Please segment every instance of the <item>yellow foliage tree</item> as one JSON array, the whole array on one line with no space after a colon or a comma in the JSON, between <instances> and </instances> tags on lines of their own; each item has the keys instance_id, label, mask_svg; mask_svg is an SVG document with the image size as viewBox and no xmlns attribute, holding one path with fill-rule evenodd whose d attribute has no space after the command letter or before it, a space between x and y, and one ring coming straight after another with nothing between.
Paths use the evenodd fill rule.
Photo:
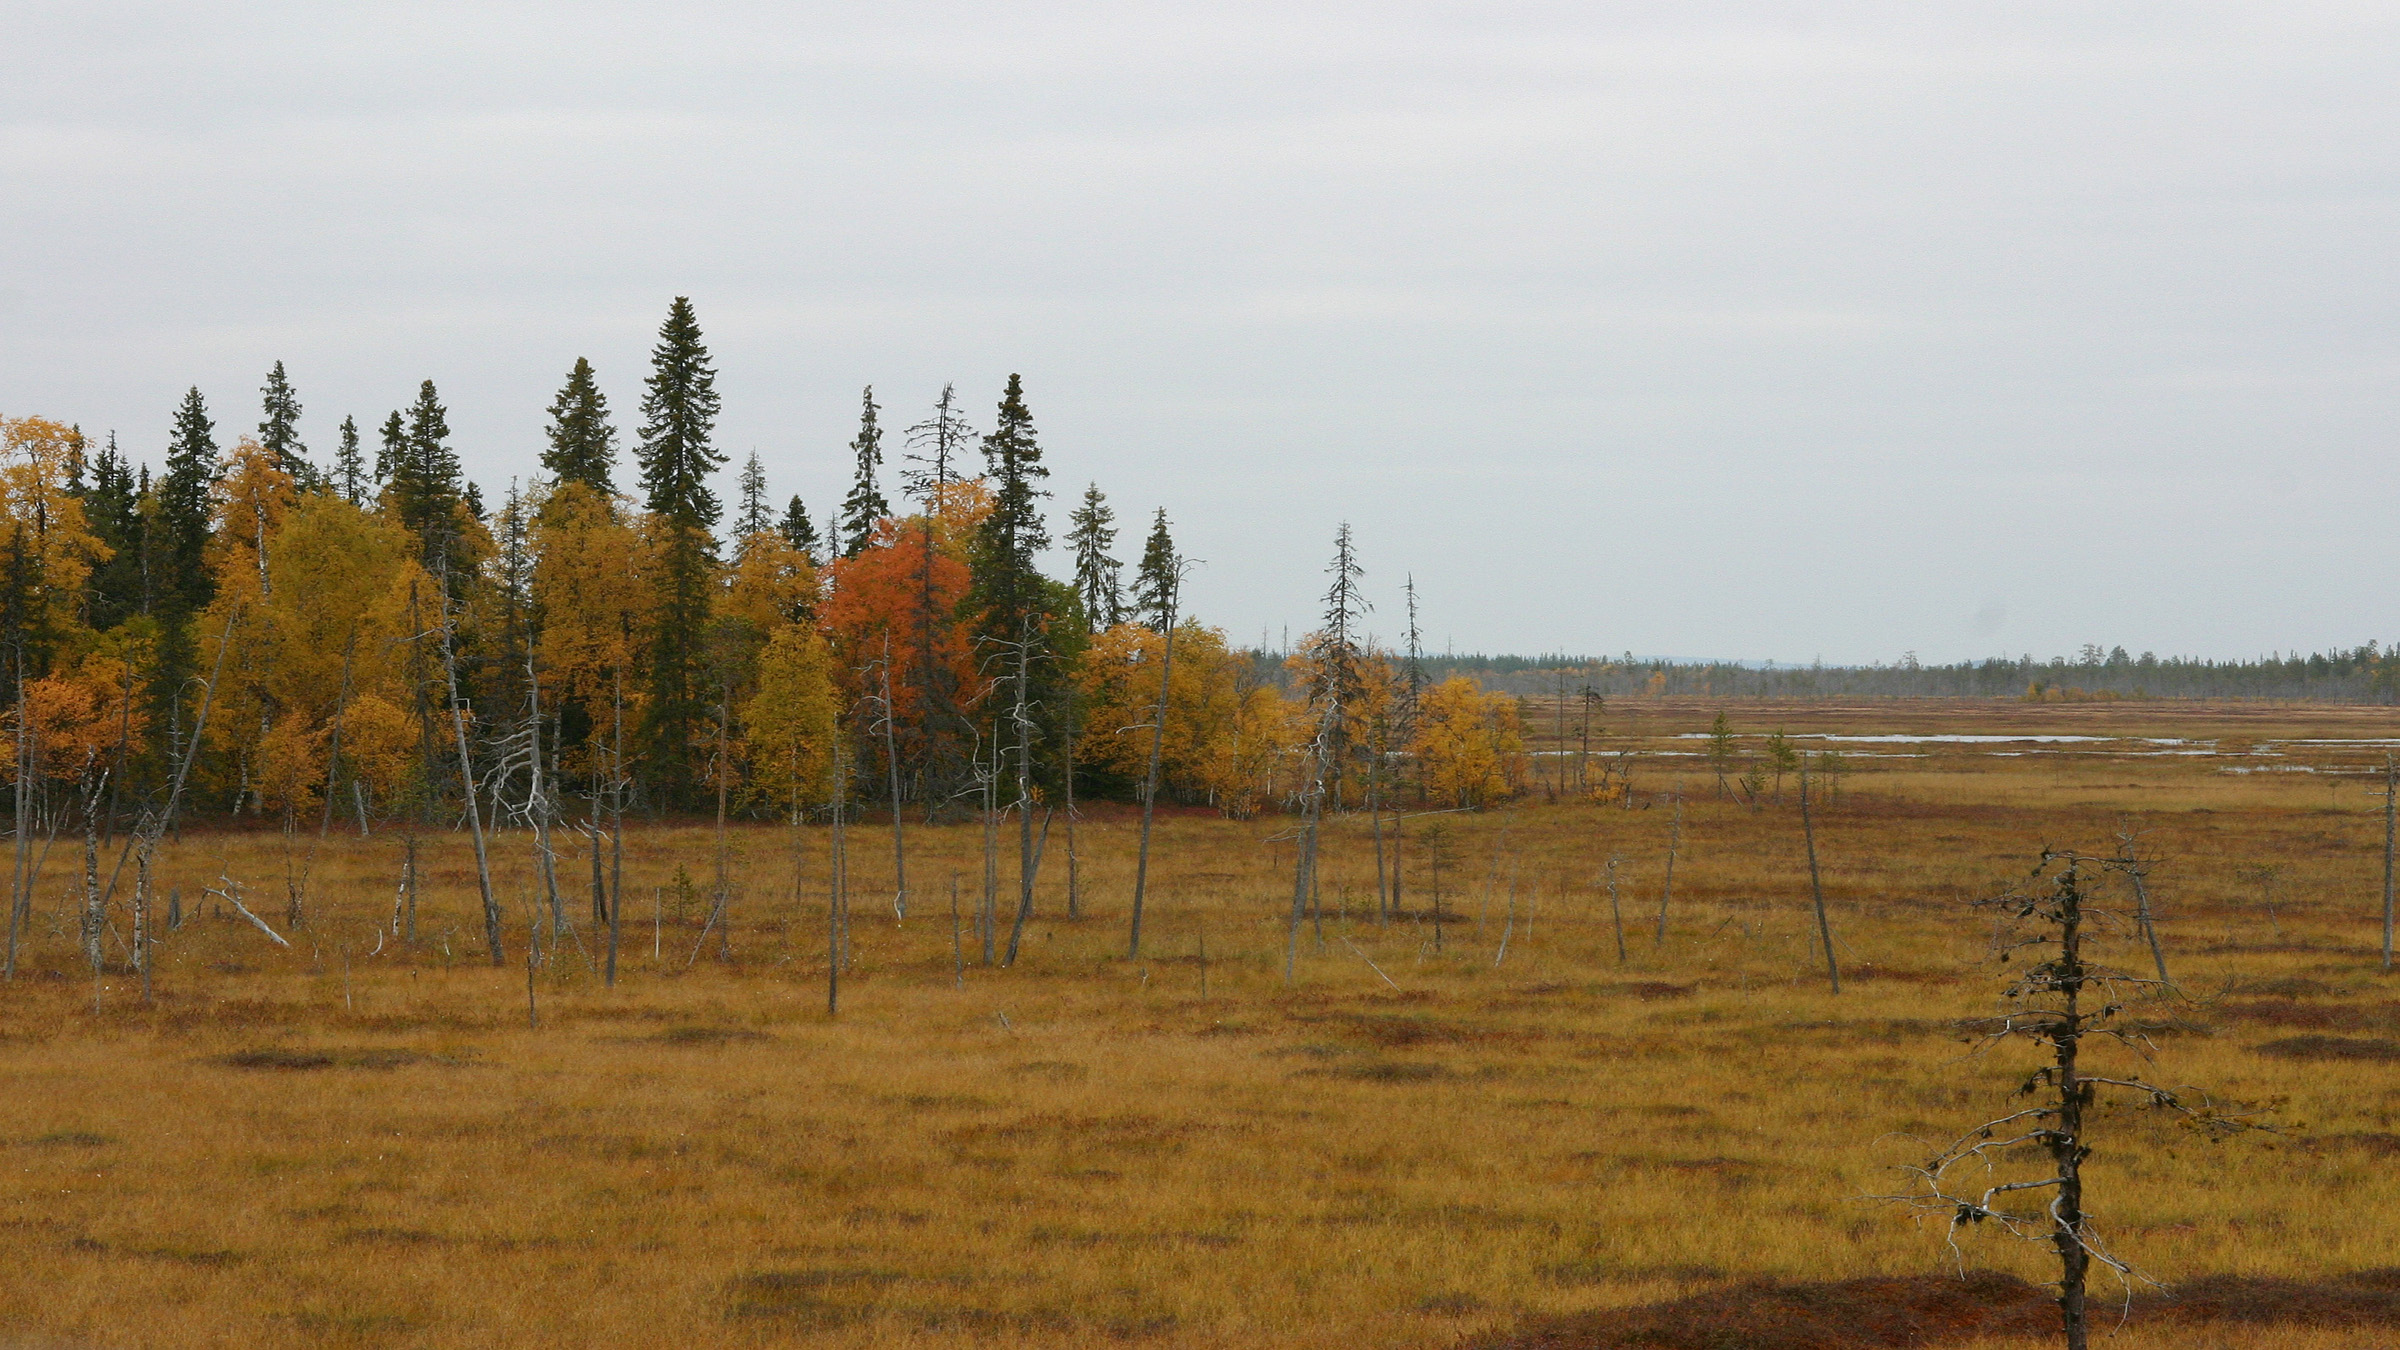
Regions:
<instances>
[{"instance_id":1,"label":"yellow foliage tree","mask_svg":"<svg viewBox=\"0 0 2400 1350\"><path fill-rule=\"evenodd\" d=\"M796 811L826 799L831 790L831 772L838 702L829 650L823 637L806 624L786 622L774 626L758 659L755 691L742 712L749 788L764 805Z\"/></svg>"},{"instance_id":2,"label":"yellow foliage tree","mask_svg":"<svg viewBox=\"0 0 2400 1350\"><path fill-rule=\"evenodd\" d=\"M31 624L55 640L69 637L81 623L80 609L91 567L110 558L112 551L91 533L81 503L67 490L82 455L82 436L71 427L45 418L0 418L0 548L22 548L34 574L35 608Z\"/></svg>"},{"instance_id":3,"label":"yellow foliage tree","mask_svg":"<svg viewBox=\"0 0 2400 1350\"><path fill-rule=\"evenodd\" d=\"M1524 743L1518 700L1503 692L1485 693L1476 680L1456 676L1423 692L1414 747L1427 794L1460 807L1477 807L1521 791L1525 769Z\"/></svg>"},{"instance_id":4,"label":"yellow foliage tree","mask_svg":"<svg viewBox=\"0 0 2400 1350\"><path fill-rule=\"evenodd\" d=\"M816 569L804 552L792 546L780 532L769 530L747 535L740 541L719 607L721 614L745 621L759 634L771 633L779 623L802 621L813 613L821 595Z\"/></svg>"},{"instance_id":5,"label":"yellow foliage tree","mask_svg":"<svg viewBox=\"0 0 2400 1350\"><path fill-rule=\"evenodd\" d=\"M646 645L653 590L648 580L649 546L623 503L580 482L567 480L550 493L535 520L534 598L540 617L540 661L546 707L577 711L591 735L583 746L568 745L570 768L596 776L605 771L620 721L628 738L643 718L642 682L635 663Z\"/></svg>"},{"instance_id":6,"label":"yellow foliage tree","mask_svg":"<svg viewBox=\"0 0 2400 1350\"><path fill-rule=\"evenodd\" d=\"M336 719L341 723L341 757L346 768L386 800L406 786L416 771L413 730L400 710L413 702L409 685L411 587L419 597L419 625L432 622L425 606L435 587L418 562L415 542L397 522L329 494L297 494L271 456L245 441L219 495L223 522L213 546L220 589L201 625L211 638L241 608L209 738L221 757L218 772L238 774L256 806L309 810L325 784Z\"/></svg>"}]
</instances>

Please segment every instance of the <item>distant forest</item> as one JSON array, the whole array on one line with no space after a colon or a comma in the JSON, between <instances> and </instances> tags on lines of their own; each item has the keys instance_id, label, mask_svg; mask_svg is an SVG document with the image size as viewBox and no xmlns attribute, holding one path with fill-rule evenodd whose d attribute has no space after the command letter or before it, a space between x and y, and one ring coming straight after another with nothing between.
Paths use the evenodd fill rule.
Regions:
<instances>
[{"instance_id":1,"label":"distant forest","mask_svg":"<svg viewBox=\"0 0 2400 1350\"><path fill-rule=\"evenodd\" d=\"M1860 666L1752 664L1725 661L1683 662L1657 658L1430 654L1423 659L1428 678L1469 677L1489 688L1524 696L1591 690L1605 696L1651 693L1737 697L2014 697L2035 701L2167 698L2240 698L2392 703L2400 689L2400 644L2381 645L2371 640L2356 648L2323 653L2276 655L2245 661L2173 657L2086 645L2073 657L1996 657L1952 664L1922 664L1910 655L1895 663Z\"/></svg>"}]
</instances>

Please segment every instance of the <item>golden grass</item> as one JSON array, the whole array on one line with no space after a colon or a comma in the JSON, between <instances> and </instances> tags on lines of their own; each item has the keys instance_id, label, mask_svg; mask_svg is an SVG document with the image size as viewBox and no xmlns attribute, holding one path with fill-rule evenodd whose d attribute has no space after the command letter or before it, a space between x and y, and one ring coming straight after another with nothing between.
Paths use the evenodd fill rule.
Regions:
<instances>
[{"instance_id":1,"label":"golden grass","mask_svg":"<svg viewBox=\"0 0 2400 1350\"><path fill-rule=\"evenodd\" d=\"M197 914L161 946L154 1004L115 968L95 987L71 945L69 840L47 862L26 969L0 999L0 1318L17 1339L91 1345L1048 1344L1435 1346L1551 1313L1671 1297L1734 1276L1812 1279L1944 1269L1941 1235L1869 1200L1926 1138L1991 1113L2022 1060L1965 1058L1948 1022L1992 1006L1983 927L1963 906L2023 873L2042 842L2098 847L2130 821L2163 858L2155 885L2175 974L2196 992L2250 981L2164 1045L2162 1073L2247 1098L2287 1097L2291 1137L2207 1147L2137 1114L2105 1118L2092 1188L2117 1248L2163 1279L2214 1272L2309 1276L2394 1263L2400 1066L2267 1058L2254 1046L2303 1034L2400 1037L2400 1008L2374 964L2382 818L2361 784L2294 774L2223 775L2197 756L1992 755L1946 746L1926 760L1861 760L1818 838L1849 979L1831 998L1813 949L1796 813L1719 802L1697 761L1653 761L1644 792L1682 776L1690 802L1667 943L1651 943L1669 812L1564 805L1441 817L1458 844L1437 954L1413 850L1405 922L1377 924L1363 817L1333 827L1321 944L1310 926L1292 989L1281 982L1290 822L1162 819L1146 959L1123 959L1134 823L1111 812L1081 829L1086 918L1063 918L1063 840L1053 834L1038 915L1016 968L952 967L949 878L972 900L982 875L977 828L910 829L913 914L892 920L886 831L852 831L856 960L838 1020L824 1015L823 829L808 831L804 895L793 899L787 831L737 829L735 961L692 953L702 900L677 914L676 868L705 896L713 864L708 830L657 826L629 835L623 975L606 991L574 948L536 975L540 1027L526 1025L527 837L500 840L510 965L484 963L466 841L428 836L420 942L370 955L390 909L398 836L329 839L314 866L311 921L288 954L198 894L223 871L280 927L286 842L273 832L189 832L161 875ZM2020 726L2181 736L2180 725L2243 726L2254 708L1857 704L1824 724L1862 731L1958 729L1998 708ZM2324 1350L2389 1342L2363 1333L2128 1330L2117 1347L2277 1344ZM2390 735L2391 713L2282 708L2267 735ZM1621 855L1630 959L1620 966L1597 872ZM1978 1242L1968 1259L2040 1279L2038 1252ZM2274 915L2237 867L2280 865Z\"/></svg>"}]
</instances>

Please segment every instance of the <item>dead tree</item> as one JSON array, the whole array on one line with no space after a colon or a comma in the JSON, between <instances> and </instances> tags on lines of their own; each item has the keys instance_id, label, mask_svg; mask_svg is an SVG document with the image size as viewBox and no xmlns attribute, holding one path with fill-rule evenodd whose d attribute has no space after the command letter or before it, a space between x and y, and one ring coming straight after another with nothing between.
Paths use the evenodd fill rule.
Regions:
<instances>
[{"instance_id":1,"label":"dead tree","mask_svg":"<svg viewBox=\"0 0 2400 1350\"><path fill-rule=\"evenodd\" d=\"M467 708L458 676L446 585L440 590L441 621L437 629L440 642L440 655L449 698L452 723L459 760L462 790L471 828L490 960L494 967L505 966L501 912L492 888L489 860L467 732Z\"/></svg>"},{"instance_id":2,"label":"dead tree","mask_svg":"<svg viewBox=\"0 0 2400 1350\"><path fill-rule=\"evenodd\" d=\"M2387 752L2384 793L2385 802L2381 966L2383 973L2390 974L2393 965L2394 931L2395 810L2400 796L2400 760Z\"/></svg>"},{"instance_id":3,"label":"dead tree","mask_svg":"<svg viewBox=\"0 0 2400 1350\"><path fill-rule=\"evenodd\" d=\"M1613 854L1605 864L1603 876L1607 887L1611 909L1611 916L1618 962L1620 966L1627 963L1628 957L1625 939L1624 924L1619 892L1618 871L1622 860Z\"/></svg>"},{"instance_id":4,"label":"dead tree","mask_svg":"<svg viewBox=\"0 0 2400 1350\"><path fill-rule=\"evenodd\" d=\"M1799 775L1799 800L1814 907L1826 964L1831 993L1837 995L1841 992L1838 965L1825 902L1814 839L1809 777L1804 766Z\"/></svg>"},{"instance_id":5,"label":"dead tree","mask_svg":"<svg viewBox=\"0 0 2400 1350\"><path fill-rule=\"evenodd\" d=\"M896 919L902 920L906 918L908 894L902 800L901 774L896 747L896 717L890 673L891 653L889 633L887 629L881 663L881 694L882 724L892 821L895 876L894 909Z\"/></svg>"},{"instance_id":6,"label":"dead tree","mask_svg":"<svg viewBox=\"0 0 2400 1350\"><path fill-rule=\"evenodd\" d=\"M2033 957L2003 989L2004 1011L1970 1025L1981 1052L2010 1041L2032 1042L2043 1057L2017 1090L2036 1103L1984 1122L1907 1171L1914 1183L1909 1192L1880 1198L1945 1218L1948 1241L1965 1269L1957 1238L1962 1230L1985 1225L2009 1236L2051 1246L2059 1263L2058 1302L2067 1350L2086 1350L2088 1283L2095 1264L2115 1275L2129 1297L2136 1282L2154 1283L2108 1249L2092 1226L2084 1169L2093 1152L2086 1121L2103 1094L2170 1115L2211 1140L2268 1127L2261 1112L2218 1104L2202 1089L2092 1073L2083 1060L2087 1041L2147 1061L2153 1049L2139 1026L2122 1019L2127 1002L2138 991L2163 985L2095 962L2090 951L2111 930L2125 927L2119 915L2091 904L2109 873L2124 870L2120 861L2045 849L2028 885L1975 904L2002 917L1996 955L2003 963ZM2048 1159L2039 1167L2026 1166L2028 1154Z\"/></svg>"},{"instance_id":7,"label":"dead tree","mask_svg":"<svg viewBox=\"0 0 2400 1350\"><path fill-rule=\"evenodd\" d=\"M2111 860L2113 869L2126 877L2132 886L2136 900L2136 922L2139 934L2146 942L2153 959L2157 980L2162 987L2170 986L2170 979L2155 924L2155 917L2148 894L2146 883L2148 868L2137 858L2135 834L2129 830L2120 830L2118 834L2119 847L2116 857Z\"/></svg>"},{"instance_id":8,"label":"dead tree","mask_svg":"<svg viewBox=\"0 0 2400 1350\"><path fill-rule=\"evenodd\" d=\"M1137 867L1130 919L1128 960L1139 959L1155 800L1158 788L1165 722L1167 717L1180 583L1188 563L1176 558L1170 564L1164 612L1164 642L1159 693L1153 712L1152 735L1142 793L1142 820L1137 855Z\"/></svg>"},{"instance_id":9,"label":"dead tree","mask_svg":"<svg viewBox=\"0 0 2400 1350\"><path fill-rule=\"evenodd\" d=\"M1654 947L1664 947L1675 864L1679 853L1683 819L1683 799L1679 779L1673 793L1674 805L1661 899L1657 915L1654 937Z\"/></svg>"}]
</instances>

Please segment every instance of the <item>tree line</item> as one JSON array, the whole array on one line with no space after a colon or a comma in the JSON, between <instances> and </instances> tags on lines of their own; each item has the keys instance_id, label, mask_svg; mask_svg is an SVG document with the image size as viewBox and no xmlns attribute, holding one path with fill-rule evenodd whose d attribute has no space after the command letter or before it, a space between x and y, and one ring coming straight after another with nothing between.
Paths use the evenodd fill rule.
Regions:
<instances>
[{"instance_id":1,"label":"tree line","mask_svg":"<svg viewBox=\"0 0 2400 1350\"><path fill-rule=\"evenodd\" d=\"M1325 625L1271 670L1180 609L1185 560L1160 508L1127 575L1114 507L1093 483L1065 514L1071 576L1047 576L1049 471L1021 378L1011 375L984 431L951 386L912 424L889 431L872 387L863 394L848 495L815 519L797 495L777 503L755 452L719 499L716 370L690 301L677 297L658 333L633 427L623 430L590 362L576 359L551 405L539 467L493 503L465 476L433 381L369 431L347 416L322 461L301 442L301 402L280 361L267 376L256 431L225 438L196 387L177 406L156 468L59 420L0 417L0 617L7 643L9 778L23 829L78 816L102 829L177 810L327 829L333 821L545 826L578 813L707 811L793 818L867 805L930 820L1078 796L1205 803L1233 815L1393 795L1472 804L1522 787L1523 743L1515 699L1428 676L1412 623L1406 652L1380 650L1358 631L1357 563L1344 525Z\"/></svg>"}]
</instances>

